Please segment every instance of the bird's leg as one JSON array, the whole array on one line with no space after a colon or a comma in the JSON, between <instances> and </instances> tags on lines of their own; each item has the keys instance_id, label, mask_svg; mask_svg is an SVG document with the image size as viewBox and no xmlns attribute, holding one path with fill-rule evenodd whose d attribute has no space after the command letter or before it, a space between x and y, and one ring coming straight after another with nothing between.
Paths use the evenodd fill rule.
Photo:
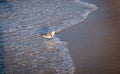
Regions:
<instances>
[{"instance_id":1,"label":"bird's leg","mask_svg":"<svg viewBox=\"0 0 120 74\"><path fill-rule=\"evenodd\" d=\"M54 41L53 38L49 38L48 40L50 41Z\"/></svg>"},{"instance_id":2,"label":"bird's leg","mask_svg":"<svg viewBox=\"0 0 120 74\"><path fill-rule=\"evenodd\" d=\"M51 38L48 38L48 41L51 41Z\"/></svg>"}]
</instances>

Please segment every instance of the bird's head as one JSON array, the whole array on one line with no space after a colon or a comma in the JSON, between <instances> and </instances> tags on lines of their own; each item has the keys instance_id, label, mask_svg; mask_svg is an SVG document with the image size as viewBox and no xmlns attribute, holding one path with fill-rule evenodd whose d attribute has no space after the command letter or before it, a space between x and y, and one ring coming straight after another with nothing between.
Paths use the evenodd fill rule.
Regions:
<instances>
[{"instance_id":1,"label":"bird's head","mask_svg":"<svg viewBox=\"0 0 120 74\"><path fill-rule=\"evenodd\" d=\"M52 31L51 34L54 35L55 33L55 31Z\"/></svg>"}]
</instances>

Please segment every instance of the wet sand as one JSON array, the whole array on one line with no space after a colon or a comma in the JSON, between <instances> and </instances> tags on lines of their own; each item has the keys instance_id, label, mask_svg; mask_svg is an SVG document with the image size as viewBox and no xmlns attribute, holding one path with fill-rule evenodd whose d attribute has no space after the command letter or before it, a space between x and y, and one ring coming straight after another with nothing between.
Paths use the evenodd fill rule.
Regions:
<instances>
[{"instance_id":1,"label":"wet sand","mask_svg":"<svg viewBox=\"0 0 120 74\"><path fill-rule=\"evenodd\" d=\"M111 0L82 0L82 1L91 3L95 4L98 8L97 10L88 16L88 18L81 23L77 24L77 25L67 29L58 34L59 37L63 40L68 42L68 48L70 49L70 53L74 61L76 67L76 71L75 74L120 74L120 0L115 0L117 1Z\"/></svg>"}]
</instances>

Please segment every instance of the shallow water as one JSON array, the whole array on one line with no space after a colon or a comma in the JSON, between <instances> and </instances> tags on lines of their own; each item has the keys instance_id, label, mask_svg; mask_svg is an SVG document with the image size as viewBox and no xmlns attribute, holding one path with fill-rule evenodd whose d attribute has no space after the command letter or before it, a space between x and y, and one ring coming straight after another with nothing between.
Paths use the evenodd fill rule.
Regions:
<instances>
[{"instance_id":1,"label":"shallow water","mask_svg":"<svg viewBox=\"0 0 120 74\"><path fill-rule=\"evenodd\" d=\"M22 1L18 0L13 0L10 2L1 2L0 5L0 24L1 50L0 55L1 55L0 59L3 61L0 61L1 65L1 73L12 74L61 74L73 74L75 70L74 62L73 61L69 53L69 49L67 47L67 42L62 41L58 38L54 36L52 42L40 36L40 32L39 32L43 27L47 27L53 31L59 32L76 24L84 20L88 15L90 13L97 9L95 5L84 2L78 1L79 0L74 1L70 0L31 0Z\"/></svg>"}]
</instances>

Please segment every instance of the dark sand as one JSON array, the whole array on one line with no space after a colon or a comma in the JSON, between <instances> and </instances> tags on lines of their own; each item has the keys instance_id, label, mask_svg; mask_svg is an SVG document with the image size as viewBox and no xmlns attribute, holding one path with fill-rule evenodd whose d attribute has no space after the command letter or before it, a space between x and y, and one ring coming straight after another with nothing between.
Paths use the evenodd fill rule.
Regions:
<instances>
[{"instance_id":1,"label":"dark sand","mask_svg":"<svg viewBox=\"0 0 120 74\"><path fill-rule=\"evenodd\" d=\"M70 50L70 53L74 61L76 68L76 73L74 74L120 74L120 0L81 0L83 1L91 3L96 5L98 8L97 10L88 16L88 18L81 23L77 24L77 25L67 29L58 34L58 35L61 39L66 41L68 42L68 46Z\"/></svg>"}]
</instances>

